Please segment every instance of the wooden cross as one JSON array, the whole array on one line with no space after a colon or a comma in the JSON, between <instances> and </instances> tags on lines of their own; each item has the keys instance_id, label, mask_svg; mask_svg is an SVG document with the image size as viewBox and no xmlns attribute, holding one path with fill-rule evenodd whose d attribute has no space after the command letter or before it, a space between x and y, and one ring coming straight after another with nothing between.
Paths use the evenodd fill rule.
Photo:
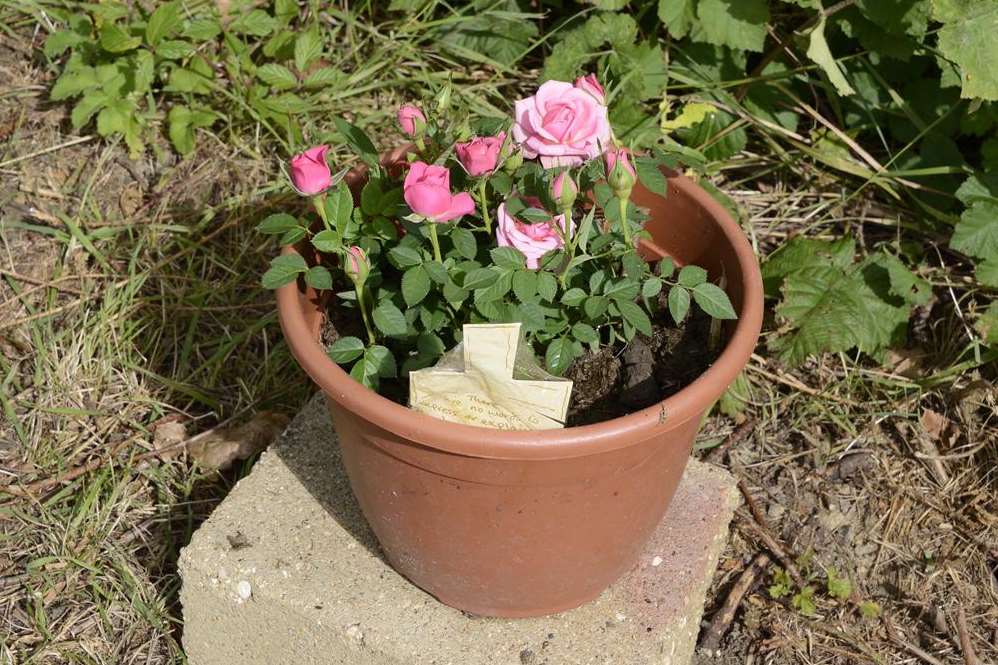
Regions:
<instances>
[{"instance_id":1,"label":"wooden cross","mask_svg":"<svg viewBox=\"0 0 998 665\"><path fill-rule=\"evenodd\" d=\"M506 430L535 430L561 428L564 424L572 388L572 380L552 378L533 363L517 368L516 363L520 340L520 323L503 324L466 324L463 329L463 363L457 362L450 367L446 355L436 367L410 372L410 405L413 409L448 421ZM514 369L528 378L514 378Z\"/></svg>"}]
</instances>

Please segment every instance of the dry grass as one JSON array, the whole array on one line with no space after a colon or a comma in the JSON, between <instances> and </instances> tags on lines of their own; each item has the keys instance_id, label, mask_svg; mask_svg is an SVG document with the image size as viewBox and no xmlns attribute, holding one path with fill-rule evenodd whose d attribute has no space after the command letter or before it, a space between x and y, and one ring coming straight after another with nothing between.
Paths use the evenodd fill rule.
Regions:
<instances>
[{"instance_id":1,"label":"dry grass","mask_svg":"<svg viewBox=\"0 0 998 665\"><path fill-rule=\"evenodd\" d=\"M155 454L155 428L165 422L183 422L191 434L265 409L292 414L312 389L283 346L269 295L255 285L273 249L251 230L275 197L276 163L255 140L252 126L228 136L201 135L199 153L178 163L167 148L132 163L118 147L65 132L65 108L44 102L49 74L30 58L32 31L0 45L0 496L0 611L0 663L182 663L175 563L179 548L249 464L221 474L202 470L183 454L174 459ZM767 358L764 340L746 373L755 434L732 450L730 465L746 482L776 535L815 587L816 616L806 616L786 598L771 598L772 571L746 598L719 662L914 662L928 660L971 665L957 623L962 614L980 663L998 662L998 477L998 427L993 365L975 356L965 320L969 289L932 236L913 231L907 211L882 205L811 165L788 165L760 150L724 163L716 180L742 206L745 229L762 255L797 233L832 237L850 229L866 246L904 234L939 259L929 275L938 297L915 323L909 358L890 357L885 364L834 354L792 371ZM453 66L442 56L418 52L417 41L386 42L362 29L357 36L397 77L430 78ZM712 591L714 606L760 546L744 523L737 525ZM393 78L386 76L382 85L331 104L328 112L372 108L381 126L391 115ZM514 81L466 70L475 105L502 104L502 89ZM855 598L836 601L825 590L827 566L850 578ZM711 447L732 429L728 417L711 418L700 443ZM935 438L922 423L927 410L941 414L948 426ZM857 602L878 602L881 618L862 618Z\"/></svg>"}]
</instances>

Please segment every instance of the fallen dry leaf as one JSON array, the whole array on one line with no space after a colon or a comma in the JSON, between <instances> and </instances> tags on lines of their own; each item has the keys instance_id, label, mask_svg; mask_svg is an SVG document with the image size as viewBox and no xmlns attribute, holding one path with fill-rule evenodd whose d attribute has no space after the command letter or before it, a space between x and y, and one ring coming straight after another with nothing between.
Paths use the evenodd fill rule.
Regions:
<instances>
[{"instance_id":1,"label":"fallen dry leaf","mask_svg":"<svg viewBox=\"0 0 998 665\"><path fill-rule=\"evenodd\" d=\"M237 427L219 429L198 440L191 443L189 450L194 459L203 466L222 470L228 467L235 461L245 459L265 449L283 430L289 421L286 415L265 411L257 414L249 421Z\"/></svg>"},{"instance_id":2,"label":"fallen dry leaf","mask_svg":"<svg viewBox=\"0 0 998 665\"><path fill-rule=\"evenodd\" d=\"M183 423L176 420L167 420L155 426L153 432L153 447L159 457L165 460L172 460L181 456L184 451L183 443L188 437L186 428Z\"/></svg>"}]
</instances>

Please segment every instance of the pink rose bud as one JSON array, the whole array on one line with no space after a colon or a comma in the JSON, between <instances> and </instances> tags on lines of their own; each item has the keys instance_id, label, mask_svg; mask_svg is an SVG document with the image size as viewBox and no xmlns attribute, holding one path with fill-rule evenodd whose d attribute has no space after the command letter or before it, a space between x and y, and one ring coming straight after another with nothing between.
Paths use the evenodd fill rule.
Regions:
<instances>
[{"instance_id":1,"label":"pink rose bud","mask_svg":"<svg viewBox=\"0 0 998 665\"><path fill-rule=\"evenodd\" d=\"M609 147L604 155L608 182L616 195L622 198L628 196L636 181L636 172L631 162L631 152L628 148L616 147Z\"/></svg>"},{"instance_id":2,"label":"pink rose bud","mask_svg":"<svg viewBox=\"0 0 998 665\"><path fill-rule=\"evenodd\" d=\"M469 142L455 144L455 151L461 164L470 176L479 176L492 173L496 169L501 150L506 137L505 131L493 137L475 137Z\"/></svg>"},{"instance_id":3,"label":"pink rose bud","mask_svg":"<svg viewBox=\"0 0 998 665\"><path fill-rule=\"evenodd\" d=\"M397 116L398 123L404 133L409 136L422 136L425 130L426 122L426 117L420 108L411 104L406 104L399 108Z\"/></svg>"},{"instance_id":4,"label":"pink rose bud","mask_svg":"<svg viewBox=\"0 0 998 665\"><path fill-rule=\"evenodd\" d=\"M515 102L513 133L514 139L521 145L525 159L539 158L542 165L547 168L578 165L599 155L603 146L610 144L611 130L606 107L591 94L566 82L551 80L541 85L534 96Z\"/></svg>"},{"instance_id":5,"label":"pink rose bud","mask_svg":"<svg viewBox=\"0 0 998 665\"><path fill-rule=\"evenodd\" d=\"M575 81L574 87L590 94L601 104L606 104L605 92L603 87L599 82L595 74L588 74L588 75L580 77Z\"/></svg>"},{"instance_id":6,"label":"pink rose bud","mask_svg":"<svg viewBox=\"0 0 998 665\"><path fill-rule=\"evenodd\" d=\"M427 164L421 161L417 161L412 164L403 184L404 199L412 211L435 222L446 222L474 212L475 208L472 198L467 192L452 194L450 190L450 171L445 167Z\"/></svg>"},{"instance_id":7,"label":"pink rose bud","mask_svg":"<svg viewBox=\"0 0 998 665\"><path fill-rule=\"evenodd\" d=\"M557 203L561 210L567 210L571 208L577 198L578 188L576 184L567 171L561 171L554 179L551 183L549 192L551 199Z\"/></svg>"},{"instance_id":8,"label":"pink rose bud","mask_svg":"<svg viewBox=\"0 0 998 665\"><path fill-rule=\"evenodd\" d=\"M563 247L566 221L565 215L554 216L549 221L531 224L520 221L507 213L504 201L497 209L496 239L499 246L517 248L526 258L526 266L530 269L537 269L541 258L548 252ZM534 207L540 206L540 202L528 199L527 203Z\"/></svg>"},{"instance_id":9,"label":"pink rose bud","mask_svg":"<svg viewBox=\"0 0 998 665\"><path fill-rule=\"evenodd\" d=\"M326 190L331 185L331 173L325 157L326 153L329 149L327 145L321 145L309 149L291 159L291 179L294 186L301 195L312 196L318 194Z\"/></svg>"},{"instance_id":10,"label":"pink rose bud","mask_svg":"<svg viewBox=\"0 0 998 665\"><path fill-rule=\"evenodd\" d=\"M356 285L361 285L365 282L370 269L369 261L363 249L358 246L351 246L347 251L346 260L343 267L346 274Z\"/></svg>"}]
</instances>

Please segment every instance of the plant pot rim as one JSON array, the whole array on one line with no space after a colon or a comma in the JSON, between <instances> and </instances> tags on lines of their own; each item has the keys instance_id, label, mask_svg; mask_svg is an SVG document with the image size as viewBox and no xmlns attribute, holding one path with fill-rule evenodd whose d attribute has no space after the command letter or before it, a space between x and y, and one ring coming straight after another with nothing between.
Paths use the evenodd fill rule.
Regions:
<instances>
[{"instance_id":1,"label":"plant pot rim","mask_svg":"<svg viewBox=\"0 0 998 665\"><path fill-rule=\"evenodd\" d=\"M571 458L608 452L663 433L701 414L718 398L747 363L754 350L761 328L763 313L763 285L755 253L739 226L727 211L703 189L683 175L671 175L669 185L695 201L718 225L724 237L733 247L743 279L743 300L734 331L722 353L708 369L689 385L661 402L624 416L588 425L545 430L501 430L449 422L420 413L386 398L360 384L329 358L307 323L297 282L292 282L277 289L276 296L280 323L289 347L302 367L323 391L344 407L378 426L425 446L465 456L491 459L542 460ZM282 248L282 254L297 253L293 245Z\"/></svg>"}]
</instances>

